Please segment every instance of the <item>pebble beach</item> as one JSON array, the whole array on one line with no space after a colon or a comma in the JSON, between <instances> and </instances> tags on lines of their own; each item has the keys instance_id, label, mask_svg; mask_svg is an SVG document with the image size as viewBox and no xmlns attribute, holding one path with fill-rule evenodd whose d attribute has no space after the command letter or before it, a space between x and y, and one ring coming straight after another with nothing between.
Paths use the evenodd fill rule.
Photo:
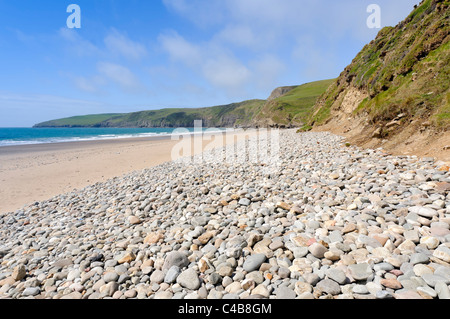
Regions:
<instances>
[{"instance_id":1,"label":"pebble beach","mask_svg":"<svg viewBox=\"0 0 450 319\"><path fill-rule=\"evenodd\" d=\"M203 152L201 161L188 162L174 161L134 172L34 203L14 212L0 216L0 298L5 299L355 299L450 299L450 175L448 165L430 158L391 155L381 150L363 149L347 144L342 137L324 132L297 133L293 130L281 130L280 135L279 166L274 171L257 162L224 162L218 154L226 153L226 149ZM245 143L237 142L237 149L246 147Z\"/></svg>"}]
</instances>

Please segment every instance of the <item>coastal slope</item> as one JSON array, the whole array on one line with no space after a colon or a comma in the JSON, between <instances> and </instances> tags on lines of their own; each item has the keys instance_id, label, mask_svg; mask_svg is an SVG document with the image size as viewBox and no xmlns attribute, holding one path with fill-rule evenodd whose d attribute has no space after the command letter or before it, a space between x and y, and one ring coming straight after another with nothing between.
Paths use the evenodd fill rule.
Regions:
<instances>
[{"instance_id":1,"label":"coastal slope","mask_svg":"<svg viewBox=\"0 0 450 319\"><path fill-rule=\"evenodd\" d=\"M320 98L309 117L308 123L316 130L330 131L346 136L352 143L371 148L381 147L398 153L434 156L450 161L450 138L449 134L450 122L450 25L450 1L434 0L424 0L416 7L407 18L394 27L384 27L374 40L367 44Z\"/></svg>"},{"instance_id":2,"label":"coastal slope","mask_svg":"<svg viewBox=\"0 0 450 319\"><path fill-rule=\"evenodd\" d=\"M325 80L305 84L298 86L280 87L275 89L267 100L255 99L232 104L200 108L176 108L116 114L103 114L78 116L48 121L33 126L39 128L46 127L121 127L156 128L194 127L194 120L203 120L203 127L246 127L291 126L302 125L318 98L327 88L333 80Z\"/></svg>"}]
</instances>

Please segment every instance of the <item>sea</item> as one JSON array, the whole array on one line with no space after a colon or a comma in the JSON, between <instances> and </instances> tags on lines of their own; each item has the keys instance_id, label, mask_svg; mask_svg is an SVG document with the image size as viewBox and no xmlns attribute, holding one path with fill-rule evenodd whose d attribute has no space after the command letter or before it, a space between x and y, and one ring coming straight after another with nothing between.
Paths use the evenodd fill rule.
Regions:
<instances>
[{"instance_id":1,"label":"sea","mask_svg":"<svg viewBox=\"0 0 450 319\"><path fill-rule=\"evenodd\" d=\"M0 147L8 146L37 144L56 143L100 140L141 137L164 136L169 136L174 132L175 128L0 128ZM188 131L194 133L195 128L187 128Z\"/></svg>"}]
</instances>

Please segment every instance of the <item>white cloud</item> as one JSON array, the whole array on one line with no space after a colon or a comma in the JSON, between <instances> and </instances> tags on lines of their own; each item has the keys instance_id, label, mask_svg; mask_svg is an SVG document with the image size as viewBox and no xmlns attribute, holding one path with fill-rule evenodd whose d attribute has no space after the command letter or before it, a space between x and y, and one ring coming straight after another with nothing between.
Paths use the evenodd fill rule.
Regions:
<instances>
[{"instance_id":1,"label":"white cloud","mask_svg":"<svg viewBox=\"0 0 450 319\"><path fill-rule=\"evenodd\" d=\"M286 69L285 65L276 55L266 54L258 59L251 62L250 64L252 68L253 72L253 81L261 90L268 91L273 89L279 84L279 80L281 76Z\"/></svg>"},{"instance_id":2,"label":"white cloud","mask_svg":"<svg viewBox=\"0 0 450 319\"><path fill-rule=\"evenodd\" d=\"M147 51L144 45L140 43L133 41L123 34L119 32L115 29L112 29L111 33L106 36L104 40L105 45L108 50L113 54L117 54L126 58L138 60L147 55Z\"/></svg>"},{"instance_id":3,"label":"white cloud","mask_svg":"<svg viewBox=\"0 0 450 319\"><path fill-rule=\"evenodd\" d=\"M85 92L90 93L97 94L102 93L102 88L106 83L106 81L102 76L96 75L92 77L84 77L80 76L76 77L73 79L75 84L77 88Z\"/></svg>"},{"instance_id":4,"label":"white cloud","mask_svg":"<svg viewBox=\"0 0 450 319\"><path fill-rule=\"evenodd\" d=\"M142 89L142 86L137 77L127 68L121 65L112 63L104 62L98 62L97 68L100 74L119 85L123 90L128 91L136 91Z\"/></svg>"},{"instance_id":5,"label":"white cloud","mask_svg":"<svg viewBox=\"0 0 450 319\"><path fill-rule=\"evenodd\" d=\"M181 15L199 27L205 28L222 23L226 21L228 13L225 6L228 0L207 0L209 1L201 0L163 0L164 5L170 10L175 12Z\"/></svg>"},{"instance_id":6,"label":"white cloud","mask_svg":"<svg viewBox=\"0 0 450 319\"><path fill-rule=\"evenodd\" d=\"M61 36L64 40L68 42L68 50L78 56L82 57L98 55L102 53L102 50L97 47L96 45L80 36L77 30L75 29L61 28L59 31L59 36Z\"/></svg>"},{"instance_id":7,"label":"white cloud","mask_svg":"<svg viewBox=\"0 0 450 319\"><path fill-rule=\"evenodd\" d=\"M202 52L201 48L197 45L190 43L176 32L172 31L173 32L166 33L159 36L159 41L164 51L168 53L171 59L175 61L181 62L188 66L193 66L197 65L201 63L202 57Z\"/></svg>"},{"instance_id":8,"label":"white cloud","mask_svg":"<svg viewBox=\"0 0 450 319\"><path fill-rule=\"evenodd\" d=\"M215 86L226 90L229 95L232 96L243 94L245 91L245 86L251 77L251 73L250 70L236 59L225 55L214 57L209 57L202 67L203 74L208 81Z\"/></svg>"},{"instance_id":9,"label":"white cloud","mask_svg":"<svg viewBox=\"0 0 450 319\"><path fill-rule=\"evenodd\" d=\"M238 95L242 95L251 77L251 71L240 61L236 58L230 50L213 40L208 42L200 43L193 43L188 41L176 32L169 32L159 36L159 41L163 50L167 53L172 61L176 63L181 63L189 68L205 80L214 87L225 91L228 96L232 97Z\"/></svg>"},{"instance_id":10,"label":"white cloud","mask_svg":"<svg viewBox=\"0 0 450 319\"><path fill-rule=\"evenodd\" d=\"M260 46L261 41L260 41L262 37L257 35L252 29L249 25L233 25L228 25L215 36L214 41L226 43L240 47L243 47L251 49L255 49Z\"/></svg>"}]
</instances>

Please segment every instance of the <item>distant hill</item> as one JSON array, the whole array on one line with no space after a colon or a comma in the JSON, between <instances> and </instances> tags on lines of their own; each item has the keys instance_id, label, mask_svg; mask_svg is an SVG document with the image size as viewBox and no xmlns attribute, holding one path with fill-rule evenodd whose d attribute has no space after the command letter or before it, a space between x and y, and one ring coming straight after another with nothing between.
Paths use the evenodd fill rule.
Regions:
<instances>
[{"instance_id":1,"label":"distant hill","mask_svg":"<svg viewBox=\"0 0 450 319\"><path fill-rule=\"evenodd\" d=\"M434 147L440 150L450 149L450 138L449 133L450 124L450 0L423 0L398 26L382 28L374 40L367 44L318 100L306 123L317 129L346 134L354 142L362 146L371 147L381 146L387 149L415 153L425 148L429 151Z\"/></svg>"},{"instance_id":2,"label":"distant hill","mask_svg":"<svg viewBox=\"0 0 450 319\"><path fill-rule=\"evenodd\" d=\"M105 114L78 116L54 120L37 124L33 127L140 127L144 128L163 127L192 127L195 120L203 120L203 127L236 127L277 126L293 126L302 125L304 119L311 110L319 96L324 92L332 80L325 80L297 86L281 87L274 90L268 100L251 100L225 105L201 108L177 108L145 111L120 114Z\"/></svg>"},{"instance_id":3,"label":"distant hill","mask_svg":"<svg viewBox=\"0 0 450 319\"><path fill-rule=\"evenodd\" d=\"M49 121L37 124L33 127L135 127L142 128L193 127L195 120L203 120L204 127L230 127L243 125L247 125L250 121L254 113L258 109L265 103L265 100L250 100L242 102L226 105L202 108L176 108L156 110L119 114L106 114L79 116L54 120Z\"/></svg>"},{"instance_id":4,"label":"distant hill","mask_svg":"<svg viewBox=\"0 0 450 319\"><path fill-rule=\"evenodd\" d=\"M308 117L312 111L315 104L319 96L324 93L329 86L333 83L334 79L329 80L325 80L308 83L298 86L285 87L276 89L272 92L271 96L254 117L254 124L257 126L278 126L292 127L303 126Z\"/></svg>"}]
</instances>

